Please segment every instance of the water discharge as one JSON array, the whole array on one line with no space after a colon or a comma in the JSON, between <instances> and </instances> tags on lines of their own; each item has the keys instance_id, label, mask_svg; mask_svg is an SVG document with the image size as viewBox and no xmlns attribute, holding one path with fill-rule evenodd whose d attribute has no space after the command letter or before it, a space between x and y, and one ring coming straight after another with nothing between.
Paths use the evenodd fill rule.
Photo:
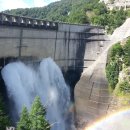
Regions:
<instances>
[{"instance_id":1,"label":"water discharge","mask_svg":"<svg viewBox=\"0 0 130 130\"><path fill-rule=\"evenodd\" d=\"M98 121L90 126L85 128L84 130L130 130L130 108L128 109L122 110L108 116L107 116L104 118Z\"/></svg>"},{"instance_id":2,"label":"water discharge","mask_svg":"<svg viewBox=\"0 0 130 130\"><path fill-rule=\"evenodd\" d=\"M65 130L69 128L66 128L68 123L68 115L70 115L69 111L70 99L70 93L69 88L66 84L63 77L62 73L60 69L51 58L48 58L44 60L36 67L27 65L21 62L18 62L10 63L3 68L2 72L2 76L7 87L8 96L11 101L12 101L14 105L12 105L11 112L14 119L16 119L16 116L20 114L23 105L27 106L28 109L30 109L32 102L33 101L35 96L40 96L42 102L47 108L47 119L49 120L50 124L54 124L52 128L52 130Z\"/></svg>"}]
</instances>

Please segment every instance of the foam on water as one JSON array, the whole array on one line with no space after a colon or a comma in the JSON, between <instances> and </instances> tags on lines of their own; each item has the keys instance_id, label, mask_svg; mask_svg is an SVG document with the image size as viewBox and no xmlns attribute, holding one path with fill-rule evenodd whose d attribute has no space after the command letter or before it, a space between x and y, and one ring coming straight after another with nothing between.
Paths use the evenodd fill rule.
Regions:
<instances>
[{"instance_id":1,"label":"foam on water","mask_svg":"<svg viewBox=\"0 0 130 130\"><path fill-rule=\"evenodd\" d=\"M31 67L21 62L17 62L11 63L5 66L2 70L2 76L4 80L7 87L8 95L9 99L13 101L14 105L11 109L12 114L14 119L15 119L18 112L18 116L19 115L24 104L28 109L30 109L32 102L33 101L35 96L40 96L42 102L47 108L47 118L52 125L54 123L52 130L65 130L67 125L66 121L69 114L70 97L70 93L69 88L66 84L63 77L62 73L60 69L51 58L47 58L41 62L39 66L34 69L34 67Z\"/></svg>"}]
</instances>

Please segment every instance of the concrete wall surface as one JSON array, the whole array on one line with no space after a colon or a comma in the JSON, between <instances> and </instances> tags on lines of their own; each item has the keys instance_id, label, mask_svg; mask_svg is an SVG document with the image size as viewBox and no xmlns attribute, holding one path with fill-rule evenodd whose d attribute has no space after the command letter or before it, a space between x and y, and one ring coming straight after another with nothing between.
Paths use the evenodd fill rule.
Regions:
<instances>
[{"instance_id":1,"label":"concrete wall surface","mask_svg":"<svg viewBox=\"0 0 130 130\"><path fill-rule=\"evenodd\" d=\"M106 76L105 70L107 58L107 54L108 50L111 46L111 43L109 42L104 42L101 48L103 47L103 48L98 55L99 55L93 63L93 64L91 63L88 68L84 69L79 81L78 82L75 87L74 93L75 105L76 121L78 130L80 130L87 126L87 125L91 124L95 121L104 116L107 115L112 99L112 95L110 93ZM91 51L90 55L93 56L92 58L97 54L93 55ZM87 51L86 52L87 54Z\"/></svg>"},{"instance_id":2,"label":"concrete wall surface","mask_svg":"<svg viewBox=\"0 0 130 130\"><path fill-rule=\"evenodd\" d=\"M96 54L99 52L100 48L100 42L105 39L104 38L104 33L102 28L88 25L78 25L74 24L58 23L58 29L42 29L32 28L4 25L0 25L0 57L4 57L6 60L6 57L16 57L20 58L25 57L34 57L39 60L43 59L44 58L50 57L54 59L60 67L66 67L64 68L73 67L79 67L84 66L84 59L86 59L85 62L90 61L90 62L96 59L98 55ZM92 63L86 63L86 68L87 66Z\"/></svg>"}]
</instances>

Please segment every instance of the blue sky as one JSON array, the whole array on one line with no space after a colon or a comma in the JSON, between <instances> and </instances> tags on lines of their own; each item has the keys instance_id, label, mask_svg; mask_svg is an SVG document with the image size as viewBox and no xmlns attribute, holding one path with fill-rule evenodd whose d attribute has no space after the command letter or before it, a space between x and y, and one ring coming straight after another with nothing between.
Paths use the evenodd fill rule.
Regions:
<instances>
[{"instance_id":1,"label":"blue sky","mask_svg":"<svg viewBox=\"0 0 130 130\"><path fill-rule=\"evenodd\" d=\"M60 0L0 0L0 11L1 11L9 9L23 8L38 7L42 7L47 5L52 2L58 1Z\"/></svg>"}]
</instances>

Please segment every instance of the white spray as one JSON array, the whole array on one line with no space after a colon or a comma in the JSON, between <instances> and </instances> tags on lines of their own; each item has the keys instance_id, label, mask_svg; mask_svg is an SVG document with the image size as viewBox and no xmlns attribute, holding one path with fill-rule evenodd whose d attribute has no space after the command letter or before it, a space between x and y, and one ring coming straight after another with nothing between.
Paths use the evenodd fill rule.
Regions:
<instances>
[{"instance_id":1,"label":"white spray","mask_svg":"<svg viewBox=\"0 0 130 130\"><path fill-rule=\"evenodd\" d=\"M15 105L16 110L12 110L12 113L15 113L14 116L16 116L16 111L19 115L24 104L29 110L34 98L36 95L40 96L42 102L47 108L47 118L52 125L54 123L52 130L65 130L66 124L66 118L68 114L68 108L70 104L70 92L68 87L65 82L61 71L59 68L51 58L48 58L42 61L37 69L35 69L32 67L28 66L21 62L17 62L11 63L5 66L2 71L2 76L4 80L7 87L8 95L9 99L12 99Z\"/></svg>"}]
</instances>

